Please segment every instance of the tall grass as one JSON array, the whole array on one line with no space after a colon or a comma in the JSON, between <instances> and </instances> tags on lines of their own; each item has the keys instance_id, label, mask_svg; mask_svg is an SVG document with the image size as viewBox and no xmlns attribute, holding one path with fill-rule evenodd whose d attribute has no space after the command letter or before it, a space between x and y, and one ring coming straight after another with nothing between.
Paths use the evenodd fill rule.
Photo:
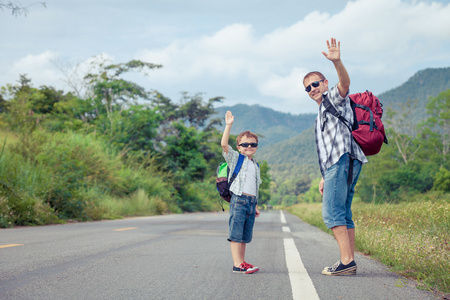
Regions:
<instances>
[{"instance_id":1,"label":"tall grass","mask_svg":"<svg viewBox=\"0 0 450 300\"><path fill-rule=\"evenodd\" d=\"M139 190L132 194L128 197L120 197L105 196L99 205L104 209L104 213L103 217L114 218L125 216L140 216L159 215L164 213L168 211L168 204L158 197L149 197L147 193L143 190L139 189Z\"/></svg>"},{"instance_id":2,"label":"tall grass","mask_svg":"<svg viewBox=\"0 0 450 300\"><path fill-rule=\"evenodd\" d=\"M356 203L352 206L354 219L356 227L356 246L357 250L378 259L400 275L418 280L421 288L439 291L443 293L450 293L450 201L450 194L434 193L418 196L408 202L393 204L378 204ZM321 204L299 204L289 208L288 210L310 224L314 225L319 224L320 229L324 227L321 217Z\"/></svg>"},{"instance_id":3,"label":"tall grass","mask_svg":"<svg viewBox=\"0 0 450 300\"><path fill-rule=\"evenodd\" d=\"M132 157L125 159L107 143L94 135L78 134L73 132L52 134L41 131L36 131L31 135L3 148L0 153L0 227L7 227L15 225L38 225L58 222L62 219L93 220L126 216L149 215L180 211L173 199L176 193L169 174L160 172L157 163L150 157Z\"/></svg>"},{"instance_id":4,"label":"tall grass","mask_svg":"<svg viewBox=\"0 0 450 300\"><path fill-rule=\"evenodd\" d=\"M58 218L55 216L54 211L50 206L38 197L44 193L48 185L45 179L48 175L48 169L44 168L38 168L18 155L10 152L4 146L0 153L0 227L9 227L13 225L39 225L59 222Z\"/></svg>"},{"instance_id":5,"label":"tall grass","mask_svg":"<svg viewBox=\"0 0 450 300\"><path fill-rule=\"evenodd\" d=\"M219 202L220 197L216 189L215 178L210 178L210 180L200 181L193 181L186 184L182 189L183 199L179 199L183 202L178 205L183 208L183 211L191 212L202 211L216 211L221 209Z\"/></svg>"},{"instance_id":6,"label":"tall grass","mask_svg":"<svg viewBox=\"0 0 450 300\"><path fill-rule=\"evenodd\" d=\"M2 123L0 120L0 141L3 146L4 142L7 145L13 144L19 140L18 135L15 133L5 129L6 128L2 128Z\"/></svg>"}]
</instances>

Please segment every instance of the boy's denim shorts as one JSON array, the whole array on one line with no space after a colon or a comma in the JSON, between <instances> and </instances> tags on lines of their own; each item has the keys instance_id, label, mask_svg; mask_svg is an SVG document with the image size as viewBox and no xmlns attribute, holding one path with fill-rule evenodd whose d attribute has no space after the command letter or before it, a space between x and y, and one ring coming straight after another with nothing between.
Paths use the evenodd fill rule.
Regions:
<instances>
[{"instance_id":1,"label":"boy's denim shorts","mask_svg":"<svg viewBox=\"0 0 450 300\"><path fill-rule=\"evenodd\" d=\"M353 179L350 185L348 183L348 173L350 161L350 155L347 153L342 155L338 162L325 171L324 182L324 186L322 208L322 214L324 222L328 229L338 226L347 226L347 228L353 228L355 227L352 216L351 206L357 181L361 170L361 162L358 160L353 160Z\"/></svg>"},{"instance_id":2,"label":"boy's denim shorts","mask_svg":"<svg viewBox=\"0 0 450 300\"><path fill-rule=\"evenodd\" d=\"M255 223L255 211L257 200L255 196L251 196L243 195L240 196L233 194L230 201L229 233L228 241L231 241L241 243L250 243L252 239L254 223Z\"/></svg>"}]
</instances>

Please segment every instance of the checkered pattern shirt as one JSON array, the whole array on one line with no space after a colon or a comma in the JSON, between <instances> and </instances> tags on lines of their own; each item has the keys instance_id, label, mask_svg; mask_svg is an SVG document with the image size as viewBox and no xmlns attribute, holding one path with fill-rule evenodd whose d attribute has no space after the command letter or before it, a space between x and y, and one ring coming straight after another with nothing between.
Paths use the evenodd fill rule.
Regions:
<instances>
[{"instance_id":1,"label":"checkered pattern shirt","mask_svg":"<svg viewBox=\"0 0 450 300\"><path fill-rule=\"evenodd\" d=\"M246 155L243 162L243 163L239 172L236 178L233 182L230 187L230 191L237 195L242 195L244 186L244 181L247 180L246 176L247 166L250 160ZM228 148L228 154L223 151L222 154L226 161L230 170L228 179L229 181L232 175L232 172L236 166L239 156L239 152L233 149L230 145ZM260 169L256 162L255 158L252 158L253 163L255 163L257 167L256 170L256 184L257 192L256 196L258 199L259 191L259 185L262 183L260 173Z\"/></svg>"},{"instance_id":2,"label":"checkered pattern shirt","mask_svg":"<svg viewBox=\"0 0 450 300\"><path fill-rule=\"evenodd\" d=\"M351 155L352 146L354 157L364 164L368 162L366 157L358 144L354 141L351 133L348 127L341 121L330 113L325 111L325 108L322 101L319 107L319 112L316 121L315 132L316 140L316 144L319 160L320 169L323 177L326 170L337 162L343 154L350 153ZM324 93L323 97L328 97L331 103L342 116L352 124L353 122L353 113L348 95L344 98L340 96L337 84L328 91Z\"/></svg>"}]
</instances>

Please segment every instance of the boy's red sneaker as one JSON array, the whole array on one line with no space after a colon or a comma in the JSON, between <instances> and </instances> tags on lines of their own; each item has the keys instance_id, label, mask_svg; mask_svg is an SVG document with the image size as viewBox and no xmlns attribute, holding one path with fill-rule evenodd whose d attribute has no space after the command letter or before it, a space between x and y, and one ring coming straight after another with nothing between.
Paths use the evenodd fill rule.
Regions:
<instances>
[{"instance_id":1,"label":"boy's red sneaker","mask_svg":"<svg viewBox=\"0 0 450 300\"><path fill-rule=\"evenodd\" d=\"M233 266L233 272L236 273L250 274L258 271L259 269L259 268L247 263L245 261L238 267Z\"/></svg>"}]
</instances>

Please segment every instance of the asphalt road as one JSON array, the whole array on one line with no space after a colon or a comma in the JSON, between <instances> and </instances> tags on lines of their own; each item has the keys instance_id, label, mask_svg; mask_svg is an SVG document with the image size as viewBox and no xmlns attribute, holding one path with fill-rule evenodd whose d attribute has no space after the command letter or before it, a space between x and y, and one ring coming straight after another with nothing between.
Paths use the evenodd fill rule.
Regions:
<instances>
[{"instance_id":1,"label":"asphalt road","mask_svg":"<svg viewBox=\"0 0 450 300\"><path fill-rule=\"evenodd\" d=\"M255 226L253 242L247 245L246 261L260 267L260 272L247 275L233 273L229 242L227 242L228 213L200 213L124 219L120 220L33 227L26 227L0 230L0 299L218 299L419 299L437 299L433 294L415 288L416 283L389 272L387 268L376 261L357 254L358 272L356 276L333 277L321 275L321 270L337 261L339 257L338 249L333 237L285 212L275 211L263 211Z\"/></svg>"}]
</instances>

